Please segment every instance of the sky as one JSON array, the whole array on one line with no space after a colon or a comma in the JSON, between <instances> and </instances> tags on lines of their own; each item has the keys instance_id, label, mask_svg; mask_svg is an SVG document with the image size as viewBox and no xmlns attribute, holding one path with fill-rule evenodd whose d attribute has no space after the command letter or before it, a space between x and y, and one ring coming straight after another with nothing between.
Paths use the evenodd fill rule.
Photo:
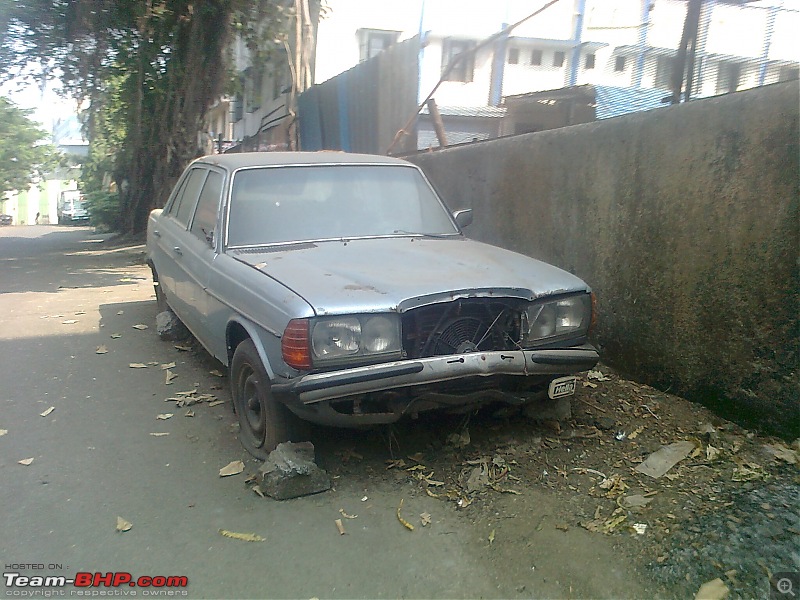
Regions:
<instances>
[{"instance_id":1,"label":"sky","mask_svg":"<svg viewBox=\"0 0 800 600\"><path fill-rule=\"evenodd\" d=\"M61 97L57 94L58 84L57 80L50 80L42 87L29 83L23 83L18 80L13 80L0 86L0 95L13 101L18 107L35 111L29 117L40 124L43 130L50 132L56 132L56 143L78 143L81 138L80 129L75 108L75 102Z\"/></svg>"}]
</instances>

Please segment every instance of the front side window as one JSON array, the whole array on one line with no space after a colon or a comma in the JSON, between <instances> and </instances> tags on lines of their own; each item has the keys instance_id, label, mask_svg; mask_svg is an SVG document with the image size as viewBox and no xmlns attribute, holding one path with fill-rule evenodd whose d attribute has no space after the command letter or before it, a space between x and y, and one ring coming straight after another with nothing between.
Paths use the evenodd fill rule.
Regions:
<instances>
[{"instance_id":1,"label":"front side window","mask_svg":"<svg viewBox=\"0 0 800 600\"><path fill-rule=\"evenodd\" d=\"M448 212L423 177L415 168L402 166L327 165L241 169L234 176L229 205L227 243L229 247L254 246L277 243L365 237L387 237L413 234L458 235Z\"/></svg>"},{"instance_id":2,"label":"front side window","mask_svg":"<svg viewBox=\"0 0 800 600\"><path fill-rule=\"evenodd\" d=\"M473 50L476 44L472 41L466 40L445 39L443 44L442 65L442 72L444 76L446 72L445 80L457 82L472 82L474 74L474 54ZM452 69L448 72L447 70L452 63L455 63ZM464 55L459 58L456 60L459 55Z\"/></svg>"},{"instance_id":3,"label":"front side window","mask_svg":"<svg viewBox=\"0 0 800 600\"><path fill-rule=\"evenodd\" d=\"M207 178L200 195L191 228L193 234L201 239L209 241L214 231L217 217L217 211L222 188L223 177L219 172L210 171Z\"/></svg>"}]
</instances>

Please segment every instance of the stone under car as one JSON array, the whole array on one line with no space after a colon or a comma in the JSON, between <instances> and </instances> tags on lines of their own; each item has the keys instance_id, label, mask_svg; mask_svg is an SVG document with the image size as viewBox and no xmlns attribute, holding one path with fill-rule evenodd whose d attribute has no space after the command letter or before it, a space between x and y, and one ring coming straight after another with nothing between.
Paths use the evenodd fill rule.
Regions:
<instances>
[{"instance_id":1,"label":"stone under car","mask_svg":"<svg viewBox=\"0 0 800 600\"><path fill-rule=\"evenodd\" d=\"M240 423L240 441L250 453L263 460L278 443L294 438L298 419L330 426L358 427L392 422L430 410L468 411L492 401L517 405L547 397L554 399L574 393L577 373L594 367L599 354L587 340L593 319L593 295L585 282L563 270L525 256L466 238L461 230L473 220L470 209L450 212L418 167L397 158L341 153L278 152L213 155L194 160L179 179L164 208L151 211L147 233L147 251L160 309L170 308L212 355L228 367L233 405Z\"/></svg>"}]
</instances>

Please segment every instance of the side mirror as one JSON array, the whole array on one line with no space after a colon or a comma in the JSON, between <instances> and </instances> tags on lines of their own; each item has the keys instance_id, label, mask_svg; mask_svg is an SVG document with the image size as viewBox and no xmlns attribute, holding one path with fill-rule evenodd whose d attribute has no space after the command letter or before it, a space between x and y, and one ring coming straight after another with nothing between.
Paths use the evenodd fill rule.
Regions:
<instances>
[{"instance_id":1,"label":"side mirror","mask_svg":"<svg viewBox=\"0 0 800 600\"><path fill-rule=\"evenodd\" d=\"M455 221L459 228L463 229L469 226L473 221L473 214L472 209L461 209L453 212L453 216Z\"/></svg>"}]
</instances>

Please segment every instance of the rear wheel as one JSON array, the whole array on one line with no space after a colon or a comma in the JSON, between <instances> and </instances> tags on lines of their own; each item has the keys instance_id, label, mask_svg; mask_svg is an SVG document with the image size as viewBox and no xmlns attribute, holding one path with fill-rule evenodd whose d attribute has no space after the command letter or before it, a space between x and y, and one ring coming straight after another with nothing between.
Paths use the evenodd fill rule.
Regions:
<instances>
[{"instance_id":1,"label":"rear wheel","mask_svg":"<svg viewBox=\"0 0 800 600\"><path fill-rule=\"evenodd\" d=\"M150 265L157 305L158 314L169 309L163 289L161 288L157 272L153 264Z\"/></svg>"},{"instance_id":2,"label":"rear wheel","mask_svg":"<svg viewBox=\"0 0 800 600\"><path fill-rule=\"evenodd\" d=\"M258 459L265 460L278 444L290 440L290 422L296 418L287 408L272 396L269 378L252 341L248 339L240 343L235 350L230 369L231 389L234 407L240 424L240 441L247 451Z\"/></svg>"}]
</instances>

